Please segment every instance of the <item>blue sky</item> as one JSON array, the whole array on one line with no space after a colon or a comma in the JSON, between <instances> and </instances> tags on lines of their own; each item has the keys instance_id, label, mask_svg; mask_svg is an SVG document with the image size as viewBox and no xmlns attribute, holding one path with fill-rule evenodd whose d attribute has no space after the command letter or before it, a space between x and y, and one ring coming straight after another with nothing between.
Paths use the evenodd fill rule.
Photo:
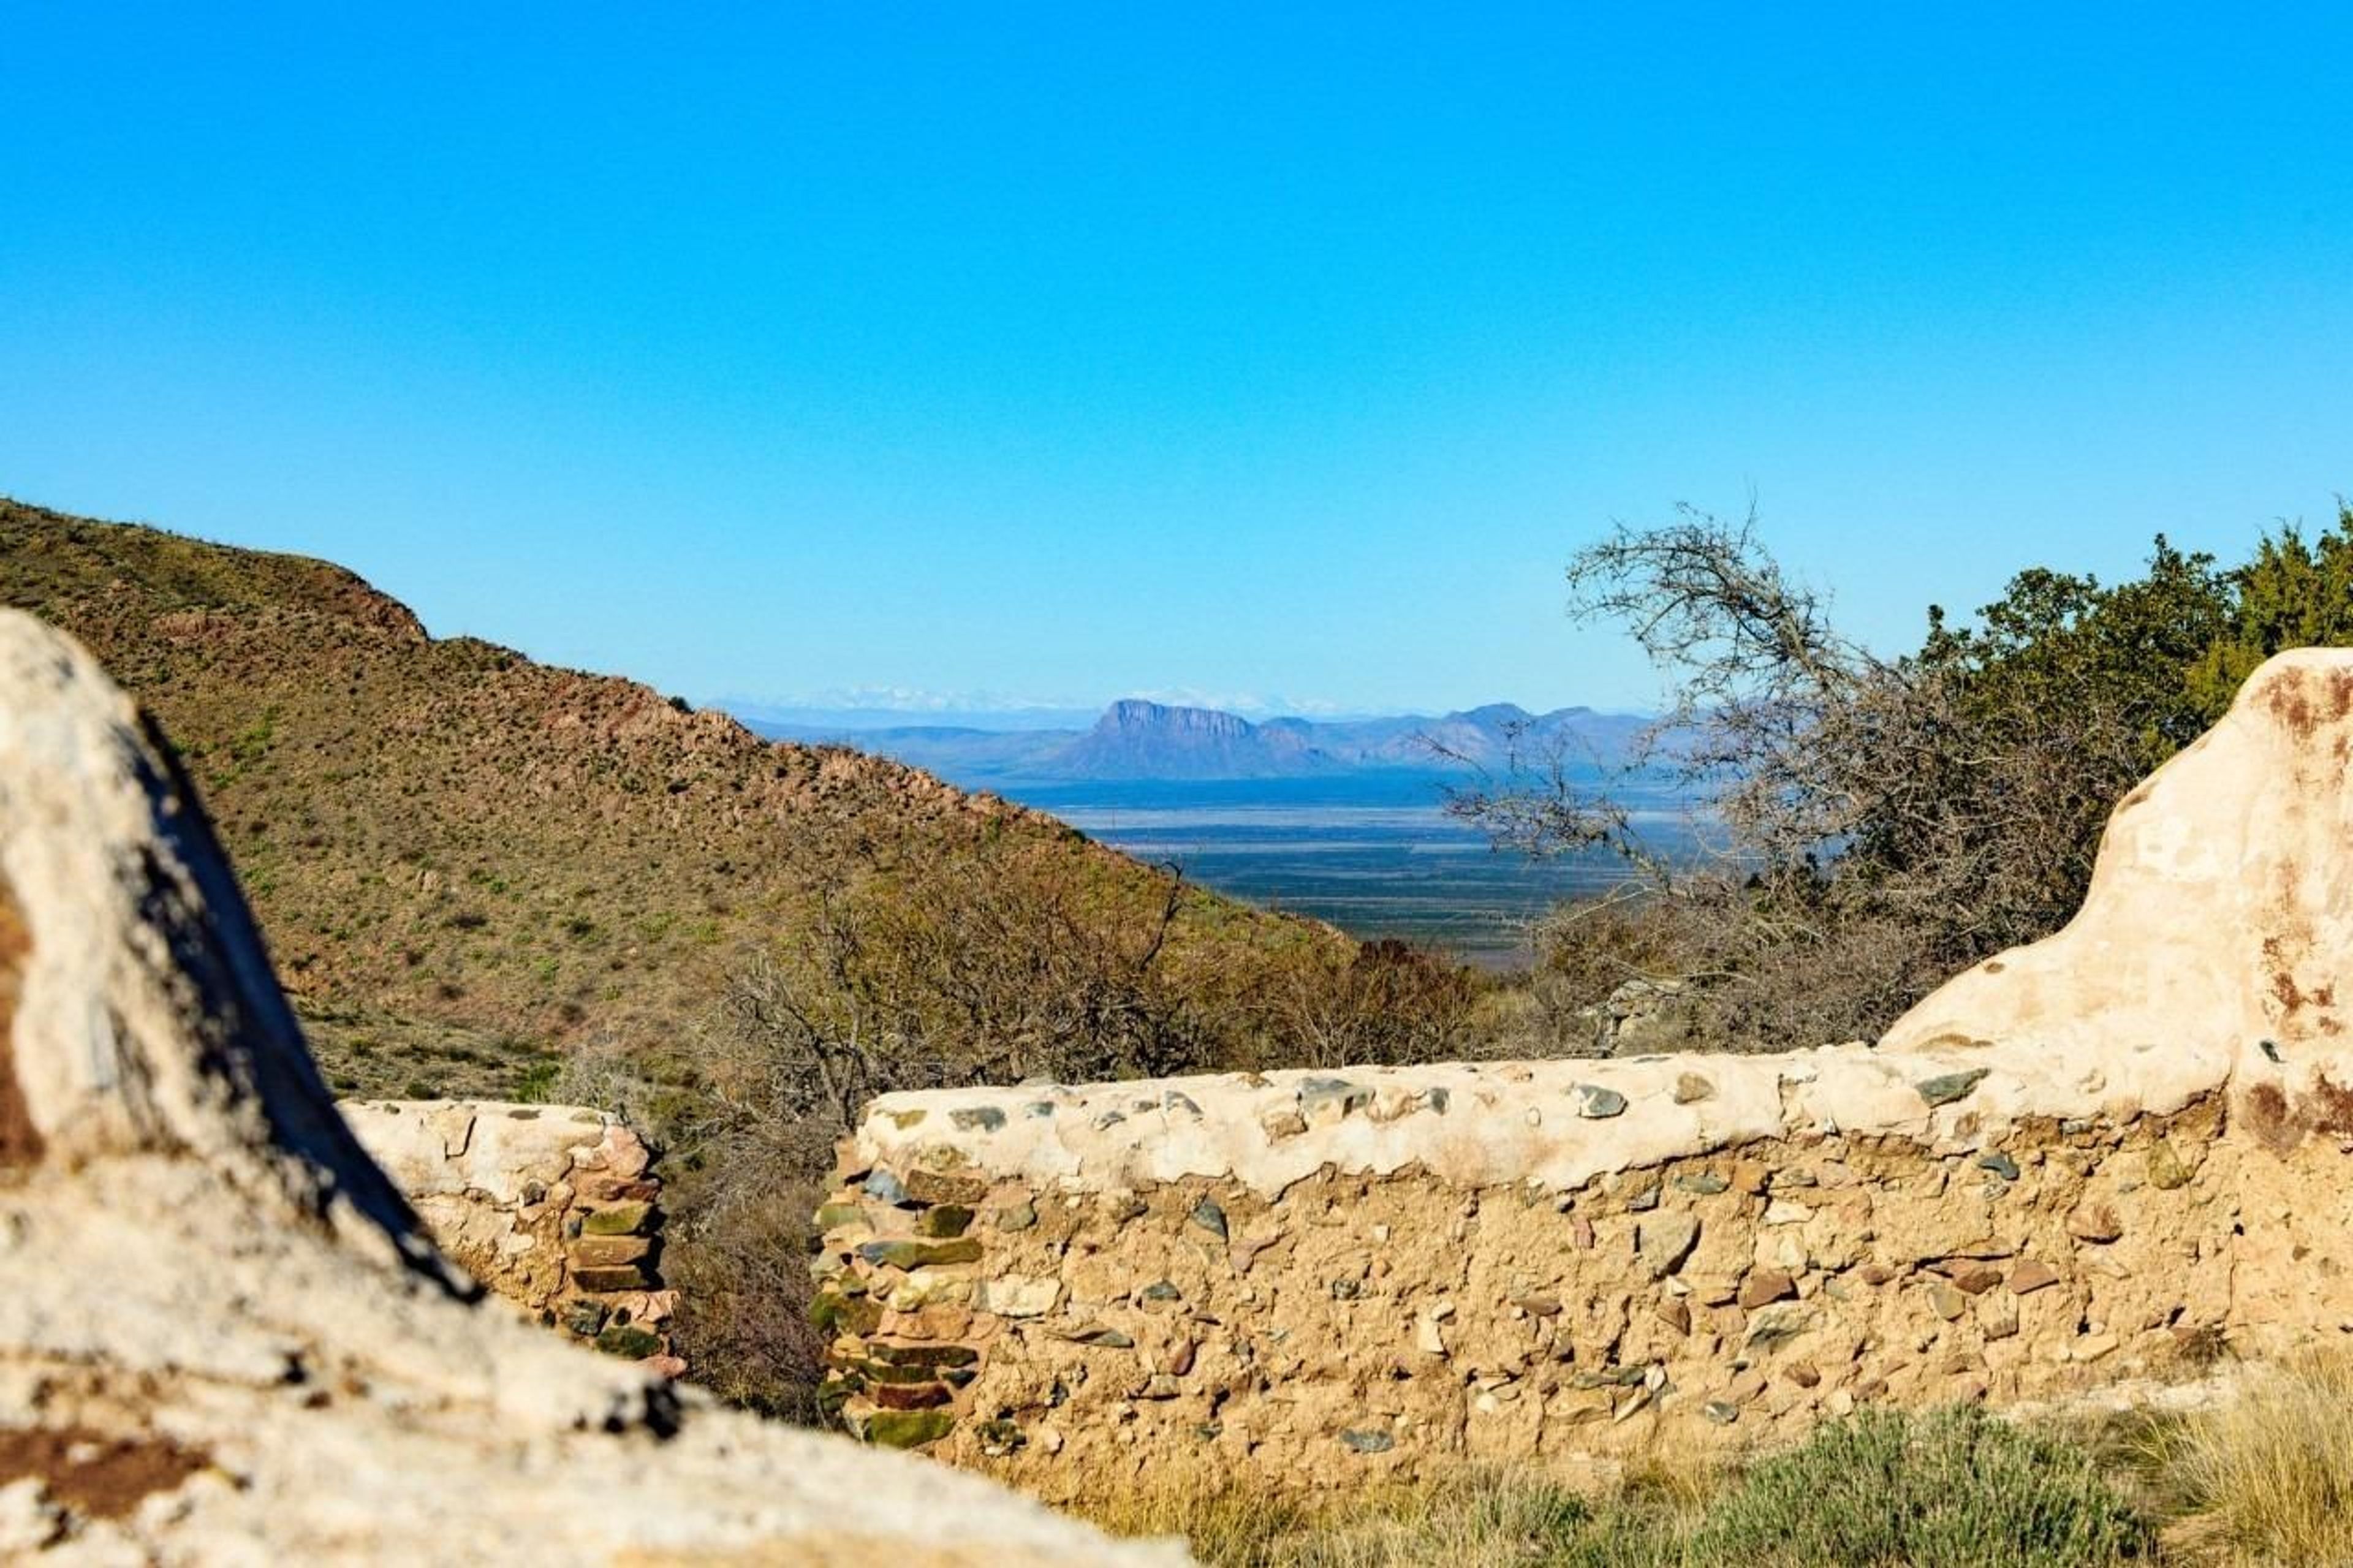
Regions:
<instances>
[{"instance_id":1,"label":"blue sky","mask_svg":"<svg viewBox=\"0 0 2353 1568\"><path fill-rule=\"evenodd\" d=\"M2348 7L1166 6L143 6L0 1L0 494L345 562L417 607L429 624L688 693L800 697L866 687L1087 703L1146 689L1369 709L1646 702L1655 684L1623 640L1563 618L1560 565L1609 522L1759 500L1769 539L1875 643L1908 643L1929 600L1974 606L2021 564L2126 571L2155 532L2232 552L2278 517L2325 521L2353 481L2353 118L2343 110Z\"/></svg>"}]
</instances>

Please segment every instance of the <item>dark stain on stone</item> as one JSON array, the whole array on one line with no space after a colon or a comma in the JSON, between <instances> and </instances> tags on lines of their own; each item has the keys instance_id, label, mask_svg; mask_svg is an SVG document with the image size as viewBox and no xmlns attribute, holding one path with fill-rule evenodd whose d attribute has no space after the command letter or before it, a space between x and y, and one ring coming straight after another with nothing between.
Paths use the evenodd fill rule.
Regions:
<instances>
[{"instance_id":1,"label":"dark stain on stone","mask_svg":"<svg viewBox=\"0 0 2353 1568\"><path fill-rule=\"evenodd\" d=\"M2284 1152L2294 1146L2301 1133L2290 1125L2286 1097L2284 1090L2275 1083L2256 1084L2248 1093L2246 1104L2248 1121L2258 1139L2276 1152Z\"/></svg>"},{"instance_id":2,"label":"dark stain on stone","mask_svg":"<svg viewBox=\"0 0 2353 1568\"><path fill-rule=\"evenodd\" d=\"M2297 738L2308 740L2318 728L2343 721L2353 710L2353 671L2335 668L2315 679L2299 671L2287 672L2271 681L2261 698L2267 710Z\"/></svg>"},{"instance_id":3,"label":"dark stain on stone","mask_svg":"<svg viewBox=\"0 0 2353 1568\"><path fill-rule=\"evenodd\" d=\"M2316 1077L2312 1091L2305 1105L2306 1119L2314 1130L2327 1135L2339 1137L2353 1135L2353 1088L2338 1085L2323 1073Z\"/></svg>"},{"instance_id":4,"label":"dark stain on stone","mask_svg":"<svg viewBox=\"0 0 2353 1568\"><path fill-rule=\"evenodd\" d=\"M115 1520L130 1513L147 1497L174 1489L210 1464L210 1457L159 1436L111 1437L79 1427L0 1430L0 1487L29 1477L38 1480L53 1502L84 1515Z\"/></svg>"},{"instance_id":5,"label":"dark stain on stone","mask_svg":"<svg viewBox=\"0 0 2353 1568\"><path fill-rule=\"evenodd\" d=\"M2292 1104L2284 1089L2276 1083L2259 1083L2248 1091L2245 1106L2255 1135L2277 1154L2289 1152L2309 1132L2337 1138L2353 1137L2353 1088L2338 1084L2323 1073L2317 1076L2309 1093Z\"/></svg>"},{"instance_id":6,"label":"dark stain on stone","mask_svg":"<svg viewBox=\"0 0 2353 1568\"><path fill-rule=\"evenodd\" d=\"M2324 983L2306 991L2295 982L2281 937L2272 936L2264 939L2262 948L2266 962L2272 966L2268 989L2286 1016L2295 1016L2308 1007L2327 1009L2335 1007L2334 983ZM2298 947L2308 946L2308 941L2299 941Z\"/></svg>"},{"instance_id":7,"label":"dark stain on stone","mask_svg":"<svg viewBox=\"0 0 2353 1568\"><path fill-rule=\"evenodd\" d=\"M15 1071L14 1026L31 942L11 889L0 880L0 1170L36 1165L43 1153L43 1140L30 1115Z\"/></svg>"},{"instance_id":8,"label":"dark stain on stone","mask_svg":"<svg viewBox=\"0 0 2353 1568\"><path fill-rule=\"evenodd\" d=\"M2310 735L2313 726L2312 711L2300 680L2291 677L2284 677L2272 681L2263 696L2264 705L2276 720L2294 735L2301 738Z\"/></svg>"},{"instance_id":9,"label":"dark stain on stone","mask_svg":"<svg viewBox=\"0 0 2353 1568\"><path fill-rule=\"evenodd\" d=\"M2327 676L2328 711L2327 717L2330 722L2338 721L2353 711L2353 672L2339 667L2330 668Z\"/></svg>"}]
</instances>

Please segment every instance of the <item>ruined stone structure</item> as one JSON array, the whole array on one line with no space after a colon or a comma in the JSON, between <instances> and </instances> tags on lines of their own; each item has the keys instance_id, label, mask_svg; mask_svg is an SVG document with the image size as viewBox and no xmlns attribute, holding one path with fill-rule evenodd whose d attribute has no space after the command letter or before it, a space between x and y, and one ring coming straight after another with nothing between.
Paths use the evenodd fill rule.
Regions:
<instances>
[{"instance_id":1,"label":"ruined stone structure","mask_svg":"<svg viewBox=\"0 0 2353 1568\"><path fill-rule=\"evenodd\" d=\"M2338 992L2353 938L2353 653L2302 651L2268 663L2222 723L2119 805L2084 910L2062 934L1980 965L1927 999L1882 1040L1789 1052L1298 1073L884 1096L865 1117L826 1209L817 1314L834 1335L832 1398L850 1428L990 1468L1050 1497L1195 1463L1306 1488L1422 1472L1477 1456L1609 1457L1760 1444L1875 1401L2018 1403L2133 1377L2185 1378L2222 1352L2271 1353L2353 1330L2353 1070Z\"/></svg>"},{"instance_id":2,"label":"ruined stone structure","mask_svg":"<svg viewBox=\"0 0 2353 1568\"><path fill-rule=\"evenodd\" d=\"M680 1563L906 1564L913 1568L1176 1562L1176 1550L1123 1546L967 1475L725 1411L656 1369L571 1346L491 1300L452 1268L336 1111L307 1053L210 827L159 740L79 646L23 616L0 611L0 1559L98 1563Z\"/></svg>"},{"instance_id":3,"label":"ruined stone structure","mask_svg":"<svg viewBox=\"0 0 2353 1568\"><path fill-rule=\"evenodd\" d=\"M672 1354L667 1330L677 1302L659 1276L660 1189L645 1144L610 1113L583 1107L451 1101L352 1101L338 1106L364 1149L411 1204L441 1250L499 1297L513 1301L542 1324L630 1361L654 1358L655 1369L675 1377L686 1369Z\"/></svg>"}]
</instances>

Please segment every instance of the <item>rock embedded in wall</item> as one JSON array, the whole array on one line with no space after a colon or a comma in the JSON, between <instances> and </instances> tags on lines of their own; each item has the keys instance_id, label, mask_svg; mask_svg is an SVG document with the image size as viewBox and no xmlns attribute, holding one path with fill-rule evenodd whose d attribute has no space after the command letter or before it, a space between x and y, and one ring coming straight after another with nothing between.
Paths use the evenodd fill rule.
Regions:
<instances>
[{"instance_id":1,"label":"rock embedded in wall","mask_svg":"<svg viewBox=\"0 0 2353 1568\"><path fill-rule=\"evenodd\" d=\"M2132 1377L2189 1377L2221 1347L2280 1352L2353 1320L2353 1082L2335 986L2353 958L2353 866L2340 826L2353 813L2353 652L2284 655L2256 673L2228 718L2119 805L2085 909L2063 934L1981 965L1926 1001L1883 1040L1746 1057L1693 1055L1283 1073L883 1096L862 1121L825 1212L815 1318L833 1338L827 1400L851 1430L1006 1474L1047 1495L1095 1491L1172 1465L1198 1464L1309 1489L1508 1455L1601 1462L1651 1447L1747 1448L1875 1402L2031 1401Z\"/></svg>"}]
</instances>

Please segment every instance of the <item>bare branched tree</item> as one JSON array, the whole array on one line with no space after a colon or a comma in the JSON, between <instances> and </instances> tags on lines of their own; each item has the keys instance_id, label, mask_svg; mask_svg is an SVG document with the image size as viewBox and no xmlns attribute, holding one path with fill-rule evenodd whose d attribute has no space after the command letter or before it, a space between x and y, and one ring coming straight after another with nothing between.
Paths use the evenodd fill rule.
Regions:
<instances>
[{"instance_id":1,"label":"bare branched tree","mask_svg":"<svg viewBox=\"0 0 2353 1568\"><path fill-rule=\"evenodd\" d=\"M1933 609L1924 647L1902 658L1879 657L1836 629L1826 595L1792 579L1762 546L1753 514L1733 525L1687 507L1660 529L1620 528L1577 556L1567 572L1574 616L1623 624L1672 680L1675 698L1618 781L1597 789L1556 766L1461 793L1453 806L1504 844L1544 851L1614 847L1635 869L1634 892L1597 910L1560 910L1540 931L1539 991L1565 1007L1591 1007L1628 978L1682 980L1704 994L1710 1038L1746 1048L1777 1048L1874 1033L1947 973L2063 922L2087 882L2099 823L2118 795L2196 731L2182 677L2221 626L2212 564L2158 544L2147 580L2114 590L2046 571L2023 573L1977 630L1955 630ZM1706 852L1671 856L1641 838L1625 786L1660 776L1699 804L1693 840Z\"/></svg>"}]
</instances>

